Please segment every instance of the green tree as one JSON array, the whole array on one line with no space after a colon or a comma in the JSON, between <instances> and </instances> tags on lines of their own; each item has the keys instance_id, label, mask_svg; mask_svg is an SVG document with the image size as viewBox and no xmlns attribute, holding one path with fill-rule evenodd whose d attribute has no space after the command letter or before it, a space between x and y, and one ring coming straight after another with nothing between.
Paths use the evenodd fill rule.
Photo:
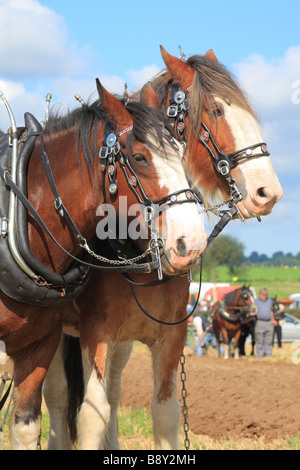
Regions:
<instances>
[{"instance_id":1,"label":"green tree","mask_svg":"<svg viewBox=\"0 0 300 470\"><path fill-rule=\"evenodd\" d=\"M207 250L204 256L204 270L211 272L211 277L213 282L217 282L217 277L216 268L219 266L225 266L228 268L231 275L234 275L238 273L238 269L241 265L243 261L244 257L244 245L236 240L234 237L226 235L221 235L217 238L216 238L212 244Z\"/></svg>"}]
</instances>

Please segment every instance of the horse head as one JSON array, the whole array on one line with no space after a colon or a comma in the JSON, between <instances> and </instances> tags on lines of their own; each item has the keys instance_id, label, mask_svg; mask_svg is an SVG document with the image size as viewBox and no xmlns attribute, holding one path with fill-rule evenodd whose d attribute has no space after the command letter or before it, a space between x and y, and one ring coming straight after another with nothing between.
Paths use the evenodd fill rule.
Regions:
<instances>
[{"instance_id":1,"label":"horse head","mask_svg":"<svg viewBox=\"0 0 300 470\"><path fill-rule=\"evenodd\" d=\"M168 124L161 111L158 110L158 98L153 89L145 92L144 103L133 102L126 105L109 93L97 80L97 86L101 104L105 119L102 126L98 126L98 142L105 142L111 138L114 146L103 145L99 153L104 183L104 187L110 188L106 193L105 203L115 205L117 195L124 195L127 199L127 216L136 216L131 222L132 234L128 229L128 236L137 240L142 246L148 243L148 229L151 229L150 237L155 236L161 244L160 249L163 248L162 265L165 273L174 274L186 270L198 263L200 257L206 246L207 236L202 222L196 208L196 202L189 188L182 162L183 151L181 146L176 142L171 134ZM117 171L117 166L123 171ZM137 226L143 227L138 231ZM122 211L119 216L124 217Z\"/></svg>"},{"instance_id":2,"label":"horse head","mask_svg":"<svg viewBox=\"0 0 300 470\"><path fill-rule=\"evenodd\" d=\"M235 201L242 217L246 219L269 214L273 206L282 196L282 189L271 163L267 147L262 138L258 126L258 120L255 113L235 79L223 65L219 63L212 50L203 56L196 55L189 58L186 62L169 54L161 46L161 51L167 70L163 78L168 85L168 95L164 97L166 107L171 103L167 113L175 119L180 118L176 125L177 130L186 141L186 159L188 169L194 182L201 187L204 197L215 196L229 198L234 191L239 196ZM175 104L182 99L182 104Z\"/></svg>"}]
</instances>

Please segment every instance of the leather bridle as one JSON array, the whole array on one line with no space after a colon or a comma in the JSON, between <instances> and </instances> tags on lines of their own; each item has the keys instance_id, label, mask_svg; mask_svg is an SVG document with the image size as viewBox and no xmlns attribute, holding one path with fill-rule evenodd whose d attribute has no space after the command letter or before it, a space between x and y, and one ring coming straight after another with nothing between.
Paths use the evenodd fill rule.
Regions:
<instances>
[{"instance_id":1,"label":"leather bridle","mask_svg":"<svg viewBox=\"0 0 300 470\"><path fill-rule=\"evenodd\" d=\"M113 131L112 122L107 122L104 131L103 144L99 151L100 164L103 177L103 189L104 199L106 202L106 191L105 182L107 173L109 181L109 191L112 195L116 194L118 190L117 175L117 168L116 163L118 162L125 176L127 182L129 186L134 193L139 204L144 205L144 218L150 232L150 239L148 247L149 253L155 256L158 266L158 279L162 281L163 275L161 265L161 256L164 250L164 240L159 236L158 231L155 225L155 220L158 215L163 213L173 205L189 203L198 203L198 199L190 188L179 190L159 199L153 200L147 196L139 179L137 174L130 163L128 156L121 147L118 138L125 133L131 131L133 126L128 127L119 132ZM169 135L169 132L164 128L162 132Z\"/></svg>"},{"instance_id":2,"label":"leather bridle","mask_svg":"<svg viewBox=\"0 0 300 470\"><path fill-rule=\"evenodd\" d=\"M254 144L234 152L226 154L221 151L215 141L207 125L201 119L200 131L195 123L195 131L201 143L208 152L212 160L214 167L218 173L223 176L229 186L230 198L228 204L230 208L235 208L235 214L238 214L241 220L245 220L236 205L243 197L236 185L236 182L231 174L231 170L237 166L242 160L261 157L270 155L267 146L265 142ZM185 91L180 90L178 85L171 80L169 90L170 97L167 113L171 126L177 131L178 139L183 145L186 145L186 127L185 118L188 113L188 95L192 88L190 85Z\"/></svg>"},{"instance_id":3,"label":"leather bridle","mask_svg":"<svg viewBox=\"0 0 300 470\"><path fill-rule=\"evenodd\" d=\"M118 189L116 176L117 174L116 162L117 160L125 176L127 183L134 193L139 203L147 207L155 206L159 206L159 213L163 212L173 205L177 204L192 203L197 203L198 201L193 192L188 188L173 192L162 198L153 200L147 196L137 175L131 164L127 155L123 150L119 142L118 137L132 130L133 126L130 126L119 133L111 132L106 136L104 135L103 146L101 147L99 152L100 164L103 175L107 172L109 180L109 192L112 194L116 194ZM106 200L105 178L103 178L103 192ZM178 199L180 195L185 197ZM167 133L169 131L165 130L163 131Z\"/></svg>"},{"instance_id":4,"label":"leather bridle","mask_svg":"<svg viewBox=\"0 0 300 470\"><path fill-rule=\"evenodd\" d=\"M213 229L207 240L207 247L211 244L229 222L237 215L243 222L244 219L236 204L244 198L236 186L236 180L232 177L231 170L237 166L241 161L251 158L256 158L270 155L267 146L265 142L254 144L234 152L226 154L221 151L215 141L207 125L201 119L200 130L195 123L195 131L201 143L206 149L212 159L213 164L216 170L226 181L229 187L229 199L225 201L228 205L228 209L219 211L220 219ZM182 145L186 146L187 142L186 137L186 124L185 119L188 112L188 95L192 88L190 85L184 92L172 79L169 84L169 105L166 113L170 124L177 134L177 139ZM200 298L201 283L200 281L198 296L194 309L184 318L177 322L170 323L159 320L149 315L143 308L139 302L133 290L133 282L126 276L127 280L129 280L132 291L141 311L157 323L168 325L177 325L185 321L192 316ZM201 196L195 187L192 191L198 203L204 205ZM213 213L218 206L205 209L205 213L210 209ZM201 257L200 277L201 279L203 255ZM152 283L134 284L139 285L150 286ZM260 217L256 218L260 221Z\"/></svg>"}]
</instances>

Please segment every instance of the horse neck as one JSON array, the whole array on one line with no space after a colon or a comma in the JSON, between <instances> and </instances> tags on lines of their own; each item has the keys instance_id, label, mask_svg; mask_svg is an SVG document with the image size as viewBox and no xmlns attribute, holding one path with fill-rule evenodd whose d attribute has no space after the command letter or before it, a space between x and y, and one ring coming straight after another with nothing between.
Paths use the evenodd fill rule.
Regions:
<instances>
[{"instance_id":1,"label":"horse neck","mask_svg":"<svg viewBox=\"0 0 300 470\"><path fill-rule=\"evenodd\" d=\"M234 314L236 311L236 307L238 307L238 302L240 293L239 289L238 291L234 291L230 293L225 297L224 301L226 308L227 311L232 311ZM241 307L242 309L242 306Z\"/></svg>"},{"instance_id":2,"label":"horse neck","mask_svg":"<svg viewBox=\"0 0 300 470\"><path fill-rule=\"evenodd\" d=\"M80 166L76 154L76 139L74 129L51 136L45 136L44 141L45 150L48 156L55 183L63 203L81 234L88 240L94 235L96 226L96 206L101 202L102 196L99 192L100 184L92 184L87 169L83 156L80 156ZM30 160L28 170L28 198L41 216L49 229L62 246L73 254L77 254L80 248L74 235L60 215L56 213L54 206L54 197L43 165L41 145L37 143ZM47 266L59 272L63 272L71 261L52 240L34 222L29 224L29 238L31 249L37 258Z\"/></svg>"}]
</instances>

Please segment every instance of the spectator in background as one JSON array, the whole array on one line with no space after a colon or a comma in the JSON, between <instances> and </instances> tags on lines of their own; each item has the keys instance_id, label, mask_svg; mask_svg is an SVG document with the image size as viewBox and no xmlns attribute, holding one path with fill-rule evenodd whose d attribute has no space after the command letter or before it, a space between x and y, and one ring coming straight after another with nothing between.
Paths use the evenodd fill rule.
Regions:
<instances>
[{"instance_id":1,"label":"spectator in background","mask_svg":"<svg viewBox=\"0 0 300 470\"><path fill-rule=\"evenodd\" d=\"M217 346L212 324L206 315L202 314L196 314L193 318L193 324L196 330L196 356L199 357L203 355L203 350L205 347L207 350L210 345L214 348ZM221 354L224 354L224 349L220 348Z\"/></svg>"},{"instance_id":2,"label":"spectator in background","mask_svg":"<svg viewBox=\"0 0 300 470\"><path fill-rule=\"evenodd\" d=\"M277 338L278 349L282 347L282 330L281 326L285 321L284 305L280 303L279 304L279 308L277 312L274 312L274 316L275 320L278 324L274 326L274 330L273 337L272 345L274 345L275 335Z\"/></svg>"},{"instance_id":3,"label":"spectator in background","mask_svg":"<svg viewBox=\"0 0 300 470\"><path fill-rule=\"evenodd\" d=\"M202 356L203 352L203 346L204 348L203 339L203 324L202 319L199 315L195 315L193 318L193 326L195 327L196 331L196 356L198 357Z\"/></svg>"},{"instance_id":4,"label":"spectator in background","mask_svg":"<svg viewBox=\"0 0 300 470\"><path fill-rule=\"evenodd\" d=\"M268 357L272 357L272 348L273 334L274 326L278 324L275 320L274 315L272 308L272 299L268 295L268 291L266 288L262 288L259 293L259 297L255 299L256 307L257 305L257 320L255 328L256 352L258 358Z\"/></svg>"}]
</instances>

